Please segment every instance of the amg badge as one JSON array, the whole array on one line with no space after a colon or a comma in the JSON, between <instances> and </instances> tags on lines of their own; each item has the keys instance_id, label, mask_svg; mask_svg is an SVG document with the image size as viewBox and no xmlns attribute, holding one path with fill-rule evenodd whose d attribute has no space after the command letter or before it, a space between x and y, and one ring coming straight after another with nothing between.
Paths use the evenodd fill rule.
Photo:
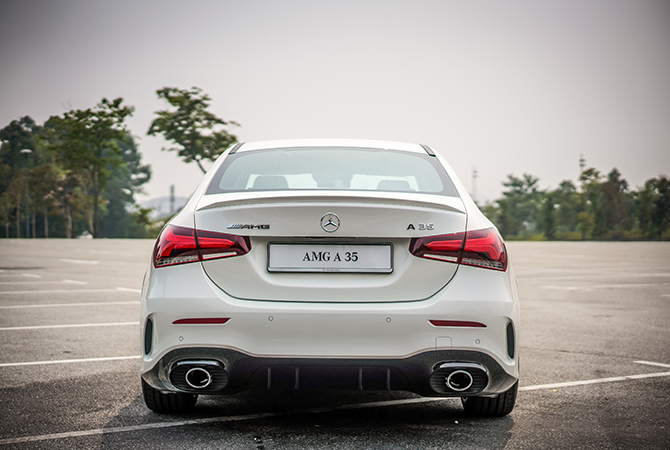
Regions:
<instances>
[{"instance_id":1,"label":"amg badge","mask_svg":"<svg viewBox=\"0 0 670 450\"><path fill-rule=\"evenodd\" d=\"M252 225L254 224L232 224L228 225L227 229L260 229L265 230L270 229L270 225L268 224Z\"/></svg>"}]
</instances>

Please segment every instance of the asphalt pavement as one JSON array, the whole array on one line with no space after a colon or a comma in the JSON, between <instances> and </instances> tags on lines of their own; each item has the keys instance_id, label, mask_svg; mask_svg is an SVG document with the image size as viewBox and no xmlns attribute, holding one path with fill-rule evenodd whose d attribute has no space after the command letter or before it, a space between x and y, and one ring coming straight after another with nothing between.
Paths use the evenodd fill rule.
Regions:
<instances>
[{"instance_id":1,"label":"asphalt pavement","mask_svg":"<svg viewBox=\"0 0 670 450\"><path fill-rule=\"evenodd\" d=\"M357 448L450 449L670 449L670 242L511 242L507 245L518 280L522 312L520 344L521 387L515 410L505 418L479 419L466 416L456 399L427 399L403 392L354 392L314 390L275 392L248 392L232 397L202 397L194 414L175 416L154 414L143 405L139 381L139 294L144 272L149 263L153 240L13 240L1 239L0 246L0 448L103 448L352 449Z\"/></svg>"}]
</instances>

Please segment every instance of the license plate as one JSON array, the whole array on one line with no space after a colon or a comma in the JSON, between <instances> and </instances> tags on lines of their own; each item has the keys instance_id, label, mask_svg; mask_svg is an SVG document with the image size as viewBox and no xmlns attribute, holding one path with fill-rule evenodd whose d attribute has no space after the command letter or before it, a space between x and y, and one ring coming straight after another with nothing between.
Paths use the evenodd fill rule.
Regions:
<instances>
[{"instance_id":1,"label":"license plate","mask_svg":"<svg viewBox=\"0 0 670 450\"><path fill-rule=\"evenodd\" d=\"M392 244L352 245L330 244L275 244L268 244L268 272L325 272L348 273L389 273L393 272L392 257Z\"/></svg>"}]
</instances>

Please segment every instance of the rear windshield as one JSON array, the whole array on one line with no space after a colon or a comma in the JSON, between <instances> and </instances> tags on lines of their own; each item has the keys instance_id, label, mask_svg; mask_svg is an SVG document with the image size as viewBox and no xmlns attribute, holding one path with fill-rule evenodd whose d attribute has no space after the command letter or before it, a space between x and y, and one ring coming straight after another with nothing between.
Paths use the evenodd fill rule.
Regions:
<instances>
[{"instance_id":1,"label":"rear windshield","mask_svg":"<svg viewBox=\"0 0 670 450\"><path fill-rule=\"evenodd\" d=\"M447 174L436 158L427 154L411 153L402 151L356 148L282 148L242 152L227 156L208 188L206 194L253 191L298 190L341 190L411 192L452 196L457 197L457 192Z\"/></svg>"}]
</instances>

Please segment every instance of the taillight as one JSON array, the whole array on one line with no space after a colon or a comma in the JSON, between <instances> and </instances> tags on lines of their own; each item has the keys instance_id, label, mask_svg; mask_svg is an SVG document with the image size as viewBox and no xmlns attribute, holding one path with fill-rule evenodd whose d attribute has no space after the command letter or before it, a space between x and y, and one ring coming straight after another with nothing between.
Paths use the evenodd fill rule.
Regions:
<instances>
[{"instance_id":1,"label":"taillight","mask_svg":"<svg viewBox=\"0 0 670 450\"><path fill-rule=\"evenodd\" d=\"M507 267L507 256L505 247L501 237L493 227L488 229L471 231L464 233L458 233L417 238L413 238L410 243L410 251L414 256L467 265L497 270L505 271Z\"/></svg>"},{"instance_id":2,"label":"taillight","mask_svg":"<svg viewBox=\"0 0 670 450\"><path fill-rule=\"evenodd\" d=\"M251 248L250 242L248 237L224 234L171 225L167 225L159 237L154 248L154 267L161 267L192 262L243 255L249 252Z\"/></svg>"},{"instance_id":3,"label":"taillight","mask_svg":"<svg viewBox=\"0 0 670 450\"><path fill-rule=\"evenodd\" d=\"M160 267L197 261L199 260L199 256L196 243L195 234L195 230L190 228L168 225L162 232L157 241L154 250L154 267Z\"/></svg>"},{"instance_id":4,"label":"taillight","mask_svg":"<svg viewBox=\"0 0 670 450\"><path fill-rule=\"evenodd\" d=\"M218 233L208 231L196 230L197 243L199 248L202 260L208 260L243 255L249 252L251 248L250 241L248 237Z\"/></svg>"},{"instance_id":5,"label":"taillight","mask_svg":"<svg viewBox=\"0 0 670 450\"><path fill-rule=\"evenodd\" d=\"M463 247L463 242L465 237L465 233L450 234L418 238L413 238L410 243L410 251L414 256L456 263L459 263Z\"/></svg>"},{"instance_id":6,"label":"taillight","mask_svg":"<svg viewBox=\"0 0 670 450\"><path fill-rule=\"evenodd\" d=\"M497 230L493 228L467 232L465 246L462 257L462 264L498 270L505 271L507 267L507 254L505 246Z\"/></svg>"}]
</instances>

